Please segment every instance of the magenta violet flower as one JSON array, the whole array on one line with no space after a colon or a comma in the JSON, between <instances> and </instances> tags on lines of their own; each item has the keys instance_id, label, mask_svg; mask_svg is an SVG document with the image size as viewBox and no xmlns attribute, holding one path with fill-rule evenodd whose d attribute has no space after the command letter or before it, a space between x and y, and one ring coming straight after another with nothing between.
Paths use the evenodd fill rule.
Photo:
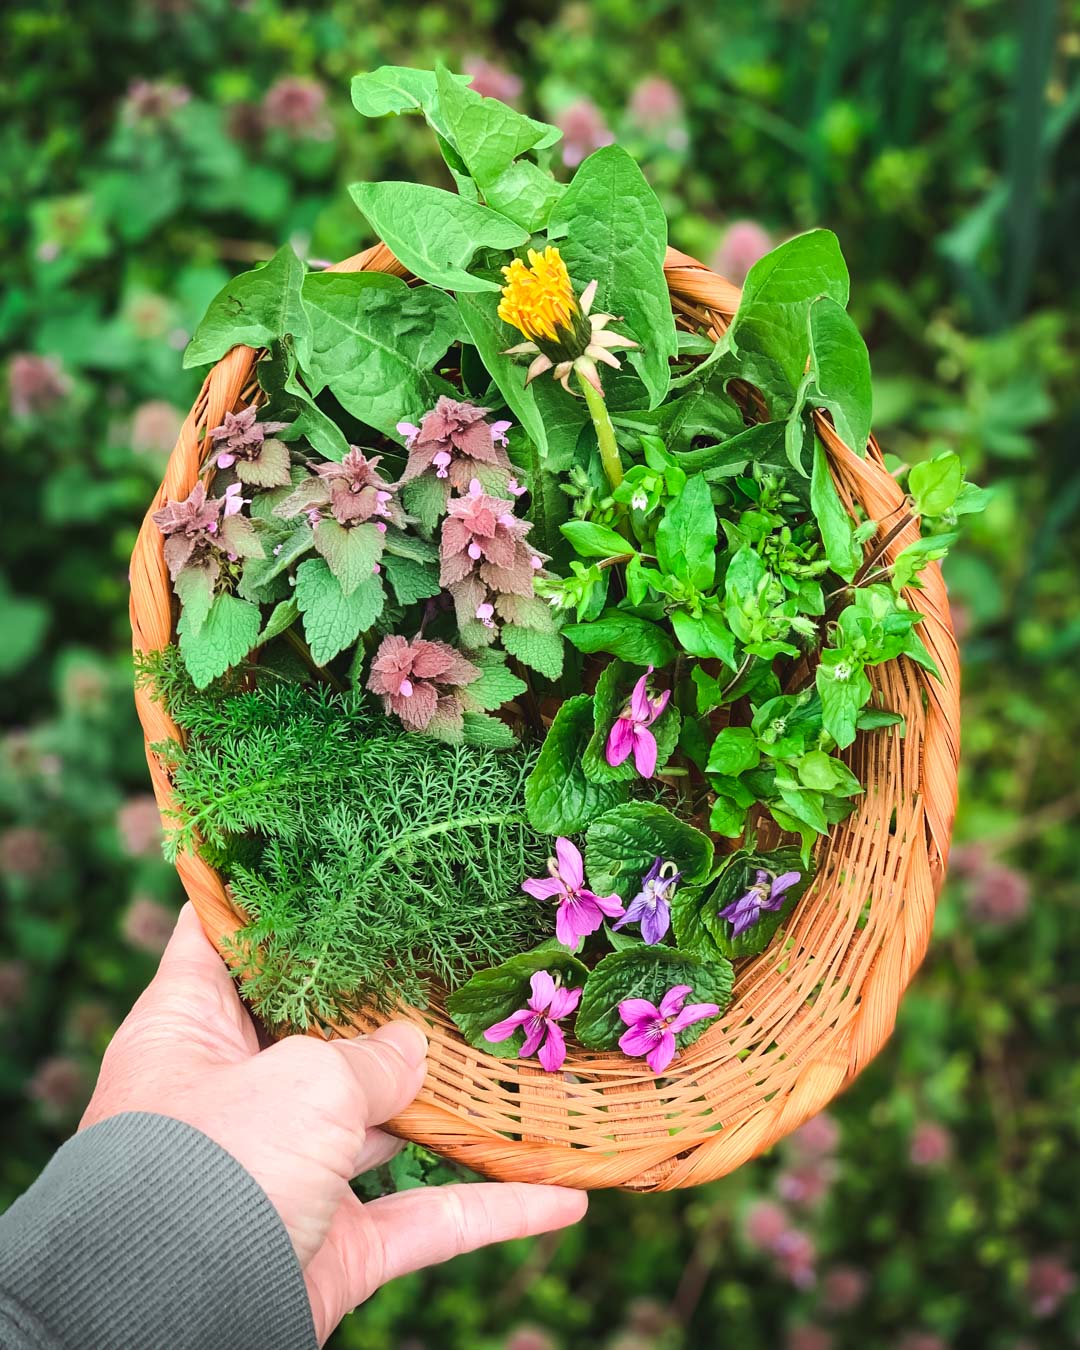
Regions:
<instances>
[{"instance_id":1,"label":"magenta violet flower","mask_svg":"<svg viewBox=\"0 0 1080 1350\"><path fill-rule=\"evenodd\" d=\"M528 879L522 883L522 890L539 900L557 899L559 905L556 917L556 934L558 942L571 949L575 948L580 940L598 929L606 917L617 917L623 915L624 907L616 894L602 897L586 888L582 854L568 838L560 837L556 841L556 858L548 861L549 876L541 879Z\"/></svg>"},{"instance_id":2,"label":"magenta violet flower","mask_svg":"<svg viewBox=\"0 0 1080 1350\"><path fill-rule=\"evenodd\" d=\"M570 989L560 986L548 971L536 971L531 978L531 994L526 1006L485 1030L484 1037L490 1044L506 1040L519 1028L525 1029L525 1039L518 1053L521 1059L537 1054L542 1067L546 1072L556 1072L562 1067L566 1053L564 1034L558 1023L576 1010L582 994L582 988Z\"/></svg>"},{"instance_id":3,"label":"magenta violet flower","mask_svg":"<svg viewBox=\"0 0 1080 1350\"><path fill-rule=\"evenodd\" d=\"M726 919L732 924L732 937L737 937L758 922L762 912L778 910L783 906L786 892L801 878L802 873L791 871L777 876L763 869L758 869L754 883L746 894L719 911L719 917Z\"/></svg>"},{"instance_id":4,"label":"magenta violet flower","mask_svg":"<svg viewBox=\"0 0 1080 1350\"><path fill-rule=\"evenodd\" d=\"M636 683L627 706L611 728L606 749L607 763L613 767L620 766L633 752L636 771L644 778L651 778L655 770L657 758L657 747L654 734L649 729L665 709L670 699L670 690L664 691L658 695L650 695L648 691L648 679L654 668L649 666L646 673Z\"/></svg>"},{"instance_id":5,"label":"magenta violet flower","mask_svg":"<svg viewBox=\"0 0 1080 1350\"><path fill-rule=\"evenodd\" d=\"M676 1035L694 1023L718 1015L719 1006L711 1003L685 1005L685 998L693 992L691 986L679 985L671 988L662 997L659 1008L646 999L634 998L623 1000L619 1005L619 1014L628 1029L619 1040L619 1046L626 1055L633 1057L644 1056L651 1070L659 1075L668 1067L676 1053Z\"/></svg>"},{"instance_id":6,"label":"magenta violet flower","mask_svg":"<svg viewBox=\"0 0 1080 1350\"><path fill-rule=\"evenodd\" d=\"M629 923L639 922L642 939L648 945L655 945L661 942L668 930L670 923L670 903L672 894L681 877L674 864L657 857L642 879L642 889L633 897L625 913L613 927L616 931Z\"/></svg>"}]
</instances>

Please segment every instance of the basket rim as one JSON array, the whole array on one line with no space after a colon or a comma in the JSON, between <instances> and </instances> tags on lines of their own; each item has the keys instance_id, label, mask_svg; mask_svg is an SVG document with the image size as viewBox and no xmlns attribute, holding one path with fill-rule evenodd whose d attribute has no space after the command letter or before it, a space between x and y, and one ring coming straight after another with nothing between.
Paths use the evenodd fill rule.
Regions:
<instances>
[{"instance_id":1,"label":"basket rim","mask_svg":"<svg viewBox=\"0 0 1080 1350\"><path fill-rule=\"evenodd\" d=\"M430 1035L429 1076L417 1099L386 1128L495 1179L553 1182L581 1188L671 1189L716 1179L762 1152L826 1106L880 1050L892 1030L900 998L925 954L937 896L943 881L956 802L959 743L959 675L957 649L941 569L935 562L921 575L922 589L910 596L924 617L918 630L942 674L938 682L905 658L890 663L906 705L921 722L905 748L890 734L887 759L903 799L905 834L884 878L894 910L877 949L854 960L849 951L835 957L856 996L824 1034L807 1036L804 1000L791 1000L781 1020L795 1072L774 1092L748 1080L715 1104L705 1087L704 1123L688 1133L671 1128L672 1117L652 1101L650 1076L622 1057L570 1048L565 1075L547 1076L532 1061L499 1059L468 1046L440 1008L404 1011ZM140 530L132 553L130 612L135 656L162 649L174 636L175 608L160 535L150 516L170 497L185 496L202 470L208 430L253 394L254 350L236 346L212 367L185 422ZM814 424L845 506L860 502L881 527L875 545L890 559L919 535L917 520L896 533L883 525L905 500L872 436L864 458L846 447L827 416L815 409ZM741 290L693 258L669 247L664 266L675 315L720 337L738 306ZM769 949L739 964L732 1006L663 1077L694 1087L711 1073L709 1058L741 1010L752 1024L769 1001ZM219 875L197 854L181 854L175 865L206 933L222 954L238 920ZM152 746L182 736L165 711L138 682L134 693L155 797L163 816L175 807L167 771ZM567 1118L594 1109L582 1094L582 1083L603 1094L603 1125L594 1140L567 1139ZM329 269L410 275L381 242ZM885 831L876 854L870 845L844 860L854 872L878 860L902 828L896 812L876 821ZM800 906L826 913L833 891L822 872ZM335 1029L344 1036L370 1028L378 1019L359 1013L352 1023ZM824 941L827 924L808 922L803 937ZM818 848L830 854L840 826ZM504 1123L515 1110L520 1130Z\"/></svg>"}]
</instances>

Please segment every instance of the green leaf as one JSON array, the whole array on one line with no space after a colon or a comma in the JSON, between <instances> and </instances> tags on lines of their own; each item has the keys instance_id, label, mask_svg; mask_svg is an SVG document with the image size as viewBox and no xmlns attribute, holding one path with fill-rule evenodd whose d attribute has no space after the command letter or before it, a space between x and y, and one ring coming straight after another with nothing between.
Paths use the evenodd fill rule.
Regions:
<instances>
[{"instance_id":1,"label":"green leaf","mask_svg":"<svg viewBox=\"0 0 1080 1350\"><path fill-rule=\"evenodd\" d=\"M523 115L494 98L482 97L462 83L442 67L436 73L439 109L453 143L471 174L486 195L491 184L522 154L541 144L551 145L561 138L561 132L556 128Z\"/></svg>"},{"instance_id":2,"label":"green leaf","mask_svg":"<svg viewBox=\"0 0 1080 1350\"><path fill-rule=\"evenodd\" d=\"M561 634L583 653L608 652L622 660L638 666L662 668L675 658L675 648L667 634L656 624L616 609L608 609L597 618L588 622L570 624L563 627Z\"/></svg>"},{"instance_id":3,"label":"green leaf","mask_svg":"<svg viewBox=\"0 0 1080 1350\"><path fill-rule=\"evenodd\" d=\"M800 783L811 789L829 793L835 792L845 796L861 793L863 789L857 778L842 761L822 750L812 750L802 756L797 765Z\"/></svg>"},{"instance_id":4,"label":"green leaf","mask_svg":"<svg viewBox=\"0 0 1080 1350\"><path fill-rule=\"evenodd\" d=\"M813 881L813 867L803 865L799 850L788 846L766 853L741 849L729 855L711 886L699 894L677 891L672 904L672 921L679 946L706 957L719 955L733 960L756 954L765 949ZM719 912L747 893L754 884L759 868L778 876L789 871L801 872L801 879L786 892L782 908L776 911L762 911L758 921L737 938L733 938L731 921L719 918Z\"/></svg>"},{"instance_id":5,"label":"green leaf","mask_svg":"<svg viewBox=\"0 0 1080 1350\"><path fill-rule=\"evenodd\" d=\"M715 833L727 838L738 838L744 833L746 822L747 808L730 798L721 795L716 798L710 812L710 829Z\"/></svg>"},{"instance_id":6,"label":"green leaf","mask_svg":"<svg viewBox=\"0 0 1080 1350\"><path fill-rule=\"evenodd\" d=\"M846 307L849 291L848 273L835 234L819 229L795 237L763 257L751 268L744 285L739 307L725 338L726 346L742 358L740 374L762 389L773 417L787 417L802 381L809 353L808 312L812 303L823 295Z\"/></svg>"},{"instance_id":7,"label":"green leaf","mask_svg":"<svg viewBox=\"0 0 1080 1350\"><path fill-rule=\"evenodd\" d=\"M481 663L482 675L462 690L466 703L480 710L495 711L525 692L529 686L500 661L483 659Z\"/></svg>"},{"instance_id":8,"label":"green leaf","mask_svg":"<svg viewBox=\"0 0 1080 1350\"><path fill-rule=\"evenodd\" d=\"M172 584L186 616L187 630L191 637L197 636L207 618L214 599L214 568L205 566L187 566L180 570ZM8 635L5 628L5 640Z\"/></svg>"},{"instance_id":9,"label":"green leaf","mask_svg":"<svg viewBox=\"0 0 1080 1350\"><path fill-rule=\"evenodd\" d=\"M628 998L644 998L658 1007L664 995L674 986L687 985L693 990L686 1003L714 1003L722 1012L730 1002L734 971L726 960L702 960L692 955L666 947L641 945L605 956L591 972L577 1015L574 1031L582 1044L594 1049L613 1049L628 1028L619 1015L619 1003ZM677 1043L682 1049L694 1043L712 1023L703 1019L677 1035Z\"/></svg>"},{"instance_id":10,"label":"green leaf","mask_svg":"<svg viewBox=\"0 0 1080 1350\"><path fill-rule=\"evenodd\" d=\"M518 743L517 738L512 730L507 724L485 712L466 711L463 715L463 739L466 744L481 746L492 749L510 749Z\"/></svg>"},{"instance_id":11,"label":"green leaf","mask_svg":"<svg viewBox=\"0 0 1080 1350\"><path fill-rule=\"evenodd\" d=\"M657 529L656 538L657 559L662 570L687 583L699 591L709 589L714 579L717 542L717 521L709 484L701 473L688 479L680 495L668 505Z\"/></svg>"},{"instance_id":12,"label":"green leaf","mask_svg":"<svg viewBox=\"0 0 1080 1350\"><path fill-rule=\"evenodd\" d=\"M586 777L593 782L631 782L640 779L632 755L620 765L614 766L607 762L606 747L609 734L618 714L630 696L639 672L631 669L617 658L609 663L600 675L594 696L594 731L585 750L582 763ZM681 715L671 700L650 729L657 744L657 770L662 769L674 751L679 739Z\"/></svg>"},{"instance_id":13,"label":"green leaf","mask_svg":"<svg viewBox=\"0 0 1080 1350\"><path fill-rule=\"evenodd\" d=\"M605 558L624 555L635 550L626 539L608 526L587 520L572 520L560 525L560 532L569 540L578 556Z\"/></svg>"},{"instance_id":14,"label":"green leaf","mask_svg":"<svg viewBox=\"0 0 1080 1350\"><path fill-rule=\"evenodd\" d=\"M243 598L258 602L266 598L265 591L271 582L289 568L297 560L313 548L315 540L312 527L305 521L280 540L280 551L275 555L271 549L264 558L246 559L238 591Z\"/></svg>"},{"instance_id":15,"label":"green leaf","mask_svg":"<svg viewBox=\"0 0 1080 1350\"><path fill-rule=\"evenodd\" d=\"M820 441L816 440L811 483L811 506L821 533L829 565L846 581L852 580L862 561L862 552L855 541L853 524L841 501L830 472L826 452Z\"/></svg>"},{"instance_id":16,"label":"green leaf","mask_svg":"<svg viewBox=\"0 0 1080 1350\"><path fill-rule=\"evenodd\" d=\"M299 618L299 607L294 599L288 599L280 602L276 605L265 625L259 634L257 645L261 646L283 633Z\"/></svg>"},{"instance_id":17,"label":"green leaf","mask_svg":"<svg viewBox=\"0 0 1080 1350\"><path fill-rule=\"evenodd\" d=\"M531 991L531 976L545 970L569 989L584 986L589 974L588 969L565 950L547 947L515 956L498 966L478 972L463 987L448 996L447 1010L465 1039L476 1048L499 1057L516 1056L524 1039L524 1032L520 1030L505 1042L491 1043L483 1038L487 1029L527 1006Z\"/></svg>"},{"instance_id":18,"label":"green leaf","mask_svg":"<svg viewBox=\"0 0 1080 1350\"><path fill-rule=\"evenodd\" d=\"M333 519L323 519L314 528L315 546L340 584L343 595L350 596L360 584L372 576L376 565L382 556L384 544L383 536L373 523L365 523L346 528Z\"/></svg>"},{"instance_id":19,"label":"green leaf","mask_svg":"<svg viewBox=\"0 0 1080 1350\"><path fill-rule=\"evenodd\" d=\"M375 232L407 269L426 282L461 292L499 290L498 283L468 273L465 269L478 248L512 249L528 241L528 232L493 210L467 201L442 189L409 182L354 183L348 190Z\"/></svg>"},{"instance_id":20,"label":"green leaf","mask_svg":"<svg viewBox=\"0 0 1080 1350\"><path fill-rule=\"evenodd\" d=\"M527 160L518 160L485 186L484 195L488 205L530 232L536 232L545 228L554 207L565 191L565 187L544 170Z\"/></svg>"},{"instance_id":21,"label":"green leaf","mask_svg":"<svg viewBox=\"0 0 1080 1350\"><path fill-rule=\"evenodd\" d=\"M396 425L401 420L419 420L441 395L455 393L450 385L433 373L432 368L462 335L458 310L452 298L432 287L409 287L399 278L377 273L322 273L309 274L304 283L303 300L312 320L313 346L308 373L319 389L328 386L349 413L391 437L397 438Z\"/></svg>"},{"instance_id":22,"label":"green leaf","mask_svg":"<svg viewBox=\"0 0 1080 1350\"><path fill-rule=\"evenodd\" d=\"M498 294L478 294L464 293L457 296L461 316L485 366L518 421L541 455L546 453L548 443L544 424L531 388L525 385L527 366L504 353L505 349L519 342L521 335L501 320L497 313L500 298Z\"/></svg>"},{"instance_id":23,"label":"green leaf","mask_svg":"<svg viewBox=\"0 0 1080 1350\"><path fill-rule=\"evenodd\" d=\"M429 535L433 533L441 517L445 514L448 494L444 483L432 475L423 475L406 483L402 489L402 501L410 516L415 517L423 531Z\"/></svg>"},{"instance_id":24,"label":"green leaf","mask_svg":"<svg viewBox=\"0 0 1080 1350\"><path fill-rule=\"evenodd\" d=\"M748 770L756 768L761 758L752 729L744 726L729 726L721 730L713 743L707 766L707 772L736 777Z\"/></svg>"},{"instance_id":25,"label":"green leaf","mask_svg":"<svg viewBox=\"0 0 1080 1350\"><path fill-rule=\"evenodd\" d=\"M196 688L203 689L233 666L242 662L257 643L261 624L260 612L257 606L228 594L221 594L215 600L201 625L194 632L190 622L182 611L177 627L182 658Z\"/></svg>"},{"instance_id":26,"label":"green leaf","mask_svg":"<svg viewBox=\"0 0 1080 1350\"><path fill-rule=\"evenodd\" d=\"M535 629L506 624L500 631L502 644L506 651L531 668L553 681L558 679L562 672L564 657L564 646L561 636L556 633L541 632Z\"/></svg>"},{"instance_id":27,"label":"green leaf","mask_svg":"<svg viewBox=\"0 0 1080 1350\"><path fill-rule=\"evenodd\" d=\"M840 303L826 296L812 303L809 310L811 382L805 401L826 408L832 413L835 427L844 443L859 456L864 455L871 428L872 392L870 361L866 345L855 324Z\"/></svg>"},{"instance_id":28,"label":"green leaf","mask_svg":"<svg viewBox=\"0 0 1080 1350\"><path fill-rule=\"evenodd\" d=\"M390 115L415 112L423 113L435 131L444 136L448 135L448 128L438 109L436 72L405 67L383 66L373 71L354 76L351 83L351 94L353 105L362 115L375 118ZM449 75L448 79L463 85L469 82L470 77L465 75Z\"/></svg>"},{"instance_id":29,"label":"green leaf","mask_svg":"<svg viewBox=\"0 0 1080 1350\"><path fill-rule=\"evenodd\" d=\"M400 557L385 552L382 559L382 565L399 604L407 605L439 595L441 591L437 569L431 565L418 562L411 558Z\"/></svg>"},{"instance_id":30,"label":"green leaf","mask_svg":"<svg viewBox=\"0 0 1080 1350\"><path fill-rule=\"evenodd\" d=\"M860 710L868 702L872 692L872 686L862 667L845 652L828 649L823 651L815 675L815 684L821 699L824 728L833 738L840 749L844 749L855 740Z\"/></svg>"},{"instance_id":31,"label":"green leaf","mask_svg":"<svg viewBox=\"0 0 1080 1350\"><path fill-rule=\"evenodd\" d=\"M285 421L290 424L278 435L285 443L305 438L315 450L326 459L340 462L348 451L348 442L334 421L317 406L313 396L302 382L296 363L296 354L290 339L274 345L276 354L259 362L256 371L260 386L268 394L267 420Z\"/></svg>"},{"instance_id":32,"label":"green leaf","mask_svg":"<svg viewBox=\"0 0 1080 1350\"><path fill-rule=\"evenodd\" d=\"M300 297L306 268L289 245L285 245L263 266L234 277L215 297L197 328L184 354L184 369L217 361L239 343L258 349L286 336L292 338L301 365L305 365L311 351L311 324Z\"/></svg>"},{"instance_id":33,"label":"green leaf","mask_svg":"<svg viewBox=\"0 0 1080 1350\"><path fill-rule=\"evenodd\" d=\"M713 864L713 844L706 835L678 818L661 805L647 802L630 802L613 808L589 825L586 838L586 867L591 889L600 894L617 893L625 903L640 890L641 880L657 858L674 863L681 874L680 886L692 886L705 880Z\"/></svg>"},{"instance_id":34,"label":"green leaf","mask_svg":"<svg viewBox=\"0 0 1080 1350\"><path fill-rule=\"evenodd\" d=\"M945 451L931 459L914 465L909 472L907 485L918 513L930 517L942 516L954 506L963 484L963 464L955 452Z\"/></svg>"},{"instance_id":35,"label":"green leaf","mask_svg":"<svg viewBox=\"0 0 1080 1350\"><path fill-rule=\"evenodd\" d=\"M580 832L592 820L624 798L625 788L620 784L593 784L586 779L581 764L582 756L593 729L592 697L580 694L563 703L549 729L536 764L526 783L525 798L530 823L535 830L552 835L570 835Z\"/></svg>"},{"instance_id":36,"label":"green leaf","mask_svg":"<svg viewBox=\"0 0 1080 1350\"><path fill-rule=\"evenodd\" d=\"M675 454L678 464L687 474L703 473L708 481L717 482L727 478L743 475L751 463L759 462L787 468L784 453L785 424L781 422L766 422L747 427L716 445Z\"/></svg>"},{"instance_id":37,"label":"green leaf","mask_svg":"<svg viewBox=\"0 0 1080 1350\"><path fill-rule=\"evenodd\" d=\"M305 636L316 664L324 666L370 627L383 611L385 596L378 576L370 575L348 596L343 593L341 585L322 558L305 561L297 570L295 594L297 603L304 617Z\"/></svg>"},{"instance_id":38,"label":"green leaf","mask_svg":"<svg viewBox=\"0 0 1080 1350\"><path fill-rule=\"evenodd\" d=\"M595 278L599 283L595 309L625 316L624 329L642 345L628 355L650 394L650 409L662 403L670 384L669 360L677 354L676 332L663 266L667 242L667 227L663 209L633 158L617 145L597 150L580 165L569 188L551 213L548 229L551 239L563 239L559 249L579 290Z\"/></svg>"},{"instance_id":39,"label":"green leaf","mask_svg":"<svg viewBox=\"0 0 1080 1350\"><path fill-rule=\"evenodd\" d=\"M684 651L700 658L715 658L720 660L733 671L738 667L735 657L735 636L720 612L710 608L696 616L684 609L677 609L672 612L671 619L675 634Z\"/></svg>"}]
</instances>

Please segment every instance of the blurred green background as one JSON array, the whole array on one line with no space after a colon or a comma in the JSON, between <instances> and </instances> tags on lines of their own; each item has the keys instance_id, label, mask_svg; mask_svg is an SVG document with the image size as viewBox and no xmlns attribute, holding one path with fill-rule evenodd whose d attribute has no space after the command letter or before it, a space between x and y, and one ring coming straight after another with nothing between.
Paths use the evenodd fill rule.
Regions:
<instances>
[{"instance_id":1,"label":"blurred green background","mask_svg":"<svg viewBox=\"0 0 1080 1350\"><path fill-rule=\"evenodd\" d=\"M443 181L428 133L405 118L367 124L349 106L349 76L384 63L448 64L474 72L477 86L562 125L568 164L615 137L639 158L667 208L673 242L739 280L761 251L799 229L823 223L838 231L853 274L853 310L869 341L876 374L876 428L886 448L910 460L954 447L995 497L947 568L965 660L964 768L957 845L928 960L904 1005L892 1044L828 1115L728 1181L672 1197L595 1196L588 1221L573 1233L477 1255L384 1289L335 1335L336 1350L744 1347L789 1350L1024 1350L1080 1344L1076 1201L1080 1189L1078 1037L1080 645L1080 398L1077 393L1080 7L1041 0L769 0L696 5L616 0L558 6L490 0L381 6L354 0L301 9L276 0L118 0L106 5L14 2L0 19L7 68L0 93L2 429L0 913L0 1207L26 1187L75 1123L110 1035L153 970L181 897L164 863L130 695L126 565L137 526L198 383L179 358L199 313L221 283L288 239L308 258L340 258L369 242L343 185L384 176ZM407 1184L423 1167L410 1157L396 1173Z\"/></svg>"}]
</instances>

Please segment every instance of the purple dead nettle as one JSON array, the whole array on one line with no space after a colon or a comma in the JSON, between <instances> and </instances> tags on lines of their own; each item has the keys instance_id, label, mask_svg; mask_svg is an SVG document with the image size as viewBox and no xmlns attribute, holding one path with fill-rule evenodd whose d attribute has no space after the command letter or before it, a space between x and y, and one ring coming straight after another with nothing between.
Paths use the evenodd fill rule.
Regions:
<instances>
[{"instance_id":1,"label":"purple dead nettle","mask_svg":"<svg viewBox=\"0 0 1080 1350\"><path fill-rule=\"evenodd\" d=\"M379 471L381 456L367 456L357 447L351 446L341 461L313 462L308 465L312 472L275 510L275 515L289 520L304 512L314 528L327 512L343 527L353 527L373 521L383 533L387 522L401 529L406 522L406 516L396 499L394 489Z\"/></svg>"},{"instance_id":2,"label":"purple dead nettle","mask_svg":"<svg viewBox=\"0 0 1080 1350\"><path fill-rule=\"evenodd\" d=\"M695 1023L716 1016L719 1012L718 1005L711 1003L685 1005L686 997L693 992L691 986L679 985L671 988L663 995L659 1007L644 998L625 999L619 1005L619 1015L628 1028L619 1041L619 1047L630 1057L644 1057L653 1073L663 1073L676 1054L676 1035Z\"/></svg>"},{"instance_id":3,"label":"purple dead nettle","mask_svg":"<svg viewBox=\"0 0 1080 1350\"><path fill-rule=\"evenodd\" d=\"M223 423L207 432L214 442L215 463L219 469L232 468L242 482L265 488L284 486L290 482L290 456L288 448L283 442L267 438L270 433L285 430L287 422L257 422L258 408L251 406L237 413L225 412Z\"/></svg>"},{"instance_id":4,"label":"purple dead nettle","mask_svg":"<svg viewBox=\"0 0 1080 1350\"><path fill-rule=\"evenodd\" d=\"M230 485L221 498L209 498L204 483L198 482L184 501L168 501L166 506L153 514L153 520L165 537L164 557L174 584L181 574L199 570L208 588L212 588L219 576L222 556L233 562L240 557L262 557L263 550L250 520L240 514L244 504L239 483Z\"/></svg>"},{"instance_id":5,"label":"purple dead nettle","mask_svg":"<svg viewBox=\"0 0 1080 1350\"><path fill-rule=\"evenodd\" d=\"M576 1010L582 994L582 988L569 989L561 986L548 971L538 971L531 976L531 995L526 1008L516 1011L507 1018L489 1027L483 1035L490 1044L504 1041L519 1029L525 1030L525 1039L518 1053L520 1058L527 1058L536 1053L545 1072L556 1072L562 1067L566 1053L564 1033L557 1024Z\"/></svg>"},{"instance_id":6,"label":"purple dead nettle","mask_svg":"<svg viewBox=\"0 0 1080 1350\"><path fill-rule=\"evenodd\" d=\"M657 857L642 879L642 889L632 898L624 916L612 927L617 930L630 923L639 922L642 940L648 945L656 945L662 941L670 925L670 907L672 895L682 875L673 864Z\"/></svg>"},{"instance_id":7,"label":"purple dead nettle","mask_svg":"<svg viewBox=\"0 0 1080 1350\"><path fill-rule=\"evenodd\" d=\"M512 467L504 449L508 444L506 434L512 424L504 420L488 422L489 409L443 396L422 419L419 426L406 421L399 422L396 429L404 438L409 457L398 487L423 476L433 476L444 485L444 501L452 488L463 493L474 477L495 470L500 486L512 474Z\"/></svg>"},{"instance_id":8,"label":"purple dead nettle","mask_svg":"<svg viewBox=\"0 0 1080 1350\"><path fill-rule=\"evenodd\" d=\"M763 911L778 911L784 903L787 891L802 878L800 872L790 871L777 876L767 870L758 869L755 882L743 896L719 911L719 917L726 919L732 924L732 937L737 937L758 922Z\"/></svg>"},{"instance_id":9,"label":"purple dead nettle","mask_svg":"<svg viewBox=\"0 0 1080 1350\"><path fill-rule=\"evenodd\" d=\"M654 734L649 729L665 709L670 699L670 689L656 695L649 695L648 680L654 669L650 665L646 673L636 683L627 706L611 728L606 749L607 763L614 767L619 766L633 753L636 771L644 778L651 778L655 770L658 752Z\"/></svg>"},{"instance_id":10,"label":"purple dead nettle","mask_svg":"<svg viewBox=\"0 0 1080 1350\"><path fill-rule=\"evenodd\" d=\"M617 895L602 897L586 888L582 854L568 838L560 837L556 841L556 858L548 860L549 877L537 879L528 879L522 883L522 890L539 900L557 899L556 931L557 941L573 950L580 940L598 929L605 917L620 917L625 910Z\"/></svg>"}]
</instances>

